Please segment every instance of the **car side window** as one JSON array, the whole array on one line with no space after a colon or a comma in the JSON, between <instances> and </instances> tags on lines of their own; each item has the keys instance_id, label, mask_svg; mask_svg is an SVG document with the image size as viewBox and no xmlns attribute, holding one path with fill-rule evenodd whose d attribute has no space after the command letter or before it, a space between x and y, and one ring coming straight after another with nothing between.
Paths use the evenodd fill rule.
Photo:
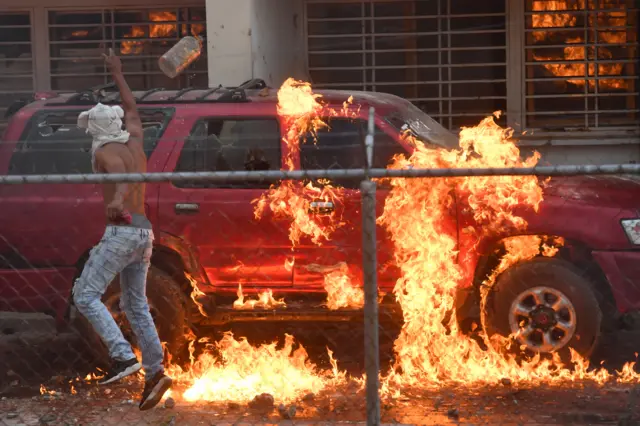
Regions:
<instances>
[{"instance_id":1,"label":"car side window","mask_svg":"<svg viewBox=\"0 0 640 426\"><path fill-rule=\"evenodd\" d=\"M330 127L318 130L315 144L312 135L306 135L301 144L300 153L301 165L304 170L356 169L365 168L365 148L366 122L360 119L334 118L327 122ZM396 154L406 153L402 146L389 136L376 127L373 162L373 168L386 168ZM340 179L330 179L337 184L349 188L359 188L359 181Z\"/></svg>"},{"instance_id":2,"label":"car side window","mask_svg":"<svg viewBox=\"0 0 640 426\"><path fill-rule=\"evenodd\" d=\"M180 172L258 171L263 170L281 170L281 136L278 122L274 119L230 119L208 118L197 122L183 146L175 171ZM229 182L193 182L176 182L177 187L204 188L268 188L272 182L267 181Z\"/></svg>"},{"instance_id":3,"label":"car side window","mask_svg":"<svg viewBox=\"0 0 640 426\"><path fill-rule=\"evenodd\" d=\"M58 174L92 174L91 156L90 152L92 140L91 135L84 130L77 127L77 118L79 111L44 111L37 114L28 122L28 128L23 137L17 144L9 164L9 175ZM144 132L144 148L148 158L152 154L171 116L170 111L140 111Z\"/></svg>"}]
</instances>

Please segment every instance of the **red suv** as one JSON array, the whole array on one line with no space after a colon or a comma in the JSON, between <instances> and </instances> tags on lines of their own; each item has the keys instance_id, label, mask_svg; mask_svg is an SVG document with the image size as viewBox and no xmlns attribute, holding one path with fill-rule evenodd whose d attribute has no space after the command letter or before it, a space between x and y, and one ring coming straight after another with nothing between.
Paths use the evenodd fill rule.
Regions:
<instances>
[{"instance_id":1,"label":"red suv","mask_svg":"<svg viewBox=\"0 0 640 426\"><path fill-rule=\"evenodd\" d=\"M185 348L185 328L199 328L240 321L333 321L362 320L361 309L329 310L320 306L325 296L323 267L346 262L353 274L360 275L361 251L359 181L334 181L344 187L344 202L332 207L347 225L337 229L330 240L320 246L304 240L293 249L288 236L289 221L276 220L267 213L259 220L254 217L255 201L269 188L270 182L193 182L147 184L146 212L154 226L156 244L148 280L150 305L162 339L175 355ZM526 212L529 233L566 240L554 259L535 259L516 265L498 278L495 288L501 296L489 299L489 322L500 334L508 334L523 314L535 329L552 337L551 341L531 338L525 345L535 351L566 351L569 345L588 355L592 351L605 324L621 314L640 307L640 220L637 197L640 184L631 178L576 177L552 179L538 213ZM457 148L457 138L408 101L385 93L320 91L324 101L339 112L350 95L361 108L360 117L326 117L332 131L320 130L316 144L302 144L300 152L290 152L283 140L283 124L278 116L276 91L265 87L262 80L253 80L236 88L186 89L180 91L152 90L136 93L144 128L149 173L246 170L253 168L249 154L259 149L265 157L260 169L279 170L291 154L296 167L307 169L362 168L368 107L375 107L376 130L374 167L385 168L394 155L412 149L403 142L403 133L416 122L426 124L427 133L414 128L415 136L431 147ZM61 327L72 318L70 290L90 251L104 230L100 184L39 184L35 185L0 185L0 311L44 312L55 317ZM0 173L10 175L91 173L89 135L75 126L78 114L97 102L118 103L118 94L105 87L74 94L37 93L35 100L15 105L0 147ZM467 275L457 294L457 317L464 330L479 319L479 286L496 265L504 243L488 238L476 247L464 242L463 229L474 224L469 209L459 197L448 220L459 232L459 252ZM393 265L392 245L382 226L379 230L379 287L390 294L399 273ZM247 295L270 289L288 305L272 309L232 309L239 283ZM119 316L117 283L109 288L104 300L115 315ZM377 209L381 215L388 187L379 188ZM518 307L530 303L524 314Z\"/></svg>"}]
</instances>

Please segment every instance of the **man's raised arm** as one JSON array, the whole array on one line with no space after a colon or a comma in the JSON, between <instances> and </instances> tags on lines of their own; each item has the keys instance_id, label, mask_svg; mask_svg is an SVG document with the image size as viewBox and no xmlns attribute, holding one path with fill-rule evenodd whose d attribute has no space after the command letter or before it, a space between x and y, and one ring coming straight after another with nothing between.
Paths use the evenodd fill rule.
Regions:
<instances>
[{"instance_id":1,"label":"man's raised arm","mask_svg":"<svg viewBox=\"0 0 640 426\"><path fill-rule=\"evenodd\" d=\"M125 123L127 131L131 134L131 139L141 141L143 137L143 130L141 120L137 108L135 98L124 77L122 71L122 65L119 57L114 54L113 49L109 48L109 55L103 54L106 63L119 90L122 104L125 114Z\"/></svg>"}]
</instances>

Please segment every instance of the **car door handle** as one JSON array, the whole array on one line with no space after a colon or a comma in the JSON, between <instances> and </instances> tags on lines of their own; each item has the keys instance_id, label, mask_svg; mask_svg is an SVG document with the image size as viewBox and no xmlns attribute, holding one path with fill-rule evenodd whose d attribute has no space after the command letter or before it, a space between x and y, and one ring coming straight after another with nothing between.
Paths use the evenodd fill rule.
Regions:
<instances>
[{"instance_id":1,"label":"car door handle","mask_svg":"<svg viewBox=\"0 0 640 426\"><path fill-rule=\"evenodd\" d=\"M179 203L175 205L175 210L177 214L187 214L198 213L199 211L199 204L195 203Z\"/></svg>"},{"instance_id":2,"label":"car door handle","mask_svg":"<svg viewBox=\"0 0 640 426\"><path fill-rule=\"evenodd\" d=\"M309 212L313 214L329 214L335 211L335 207L333 202L318 201L314 201L310 203Z\"/></svg>"}]
</instances>

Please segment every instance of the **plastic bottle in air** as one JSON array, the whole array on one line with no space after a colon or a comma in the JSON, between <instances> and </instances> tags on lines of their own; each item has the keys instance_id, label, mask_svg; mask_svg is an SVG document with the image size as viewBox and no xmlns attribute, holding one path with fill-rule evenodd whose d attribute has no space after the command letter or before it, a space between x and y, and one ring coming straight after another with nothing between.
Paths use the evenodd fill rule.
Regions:
<instances>
[{"instance_id":1,"label":"plastic bottle in air","mask_svg":"<svg viewBox=\"0 0 640 426\"><path fill-rule=\"evenodd\" d=\"M163 73L172 79L177 76L200 56L201 52L201 42L198 38L191 36L187 36L183 38L162 56L159 59L159 66Z\"/></svg>"}]
</instances>

